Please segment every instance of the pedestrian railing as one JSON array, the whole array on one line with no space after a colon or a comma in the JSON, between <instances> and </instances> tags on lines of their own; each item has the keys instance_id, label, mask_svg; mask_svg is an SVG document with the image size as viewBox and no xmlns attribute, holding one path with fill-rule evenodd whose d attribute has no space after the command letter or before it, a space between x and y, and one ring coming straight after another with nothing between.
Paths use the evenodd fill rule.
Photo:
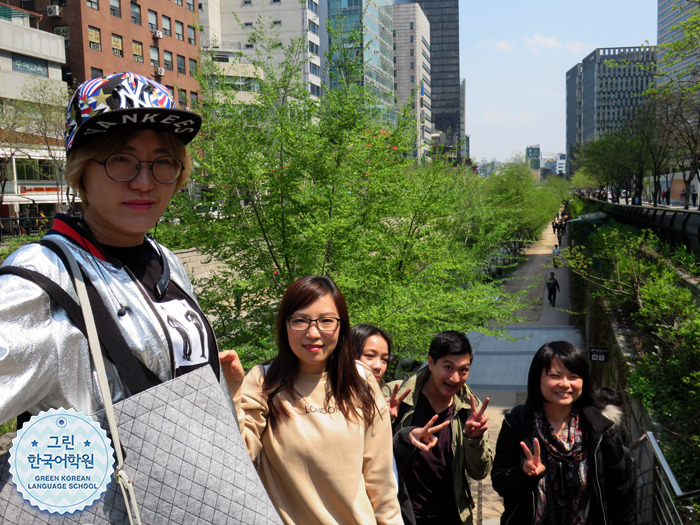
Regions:
<instances>
[{"instance_id":1,"label":"pedestrian railing","mask_svg":"<svg viewBox=\"0 0 700 525\"><path fill-rule=\"evenodd\" d=\"M690 525L697 523L697 514L692 503L700 501L700 490L695 490L688 492L683 492L668 464L659 445L652 432L647 431L631 447L635 485L635 505L638 517L638 524L667 524Z\"/></svg>"},{"instance_id":2,"label":"pedestrian railing","mask_svg":"<svg viewBox=\"0 0 700 525\"><path fill-rule=\"evenodd\" d=\"M38 235L46 231L51 228L53 221L52 217L37 216L35 217L20 217L0 218L0 241L7 237L27 235Z\"/></svg>"}]
</instances>

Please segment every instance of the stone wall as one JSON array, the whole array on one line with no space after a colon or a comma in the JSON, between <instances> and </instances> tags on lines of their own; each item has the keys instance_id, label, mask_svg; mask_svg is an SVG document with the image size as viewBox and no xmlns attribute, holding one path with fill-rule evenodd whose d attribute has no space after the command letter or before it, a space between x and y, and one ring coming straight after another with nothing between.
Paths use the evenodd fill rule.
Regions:
<instances>
[{"instance_id":1,"label":"stone wall","mask_svg":"<svg viewBox=\"0 0 700 525\"><path fill-rule=\"evenodd\" d=\"M213 273L220 269L222 266L220 262L213 260L208 256L204 255L193 249L179 250L174 252L184 266L191 279L195 282L201 279L209 277Z\"/></svg>"}]
</instances>

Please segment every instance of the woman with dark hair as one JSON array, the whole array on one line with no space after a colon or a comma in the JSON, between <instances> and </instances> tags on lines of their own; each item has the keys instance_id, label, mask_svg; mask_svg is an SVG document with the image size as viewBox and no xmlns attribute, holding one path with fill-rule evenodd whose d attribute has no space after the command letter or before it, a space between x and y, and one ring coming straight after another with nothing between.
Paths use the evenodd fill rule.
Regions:
<instances>
[{"instance_id":1,"label":"woman with dark hair","mask_svg":"<svg viewBox=\"0 0 700 525\"><path fill-rule=\"evenodd\" d=\"M383 376L386 371L392 348L392 343L391 336L384 330L376 326L369 324L358 324L351 328L353 354L356 359L364 363L370 368L378 383L383 386Z\"/></svg>"},{"instance_id":2,"label":"woman with dark hair","mask_svg":"<svg viewBox=\"0 0 700 525\"><path fill-rule=\"evenodd\" d=\"M272 501L285 524L323 523L336 524L376 523L381 524L402 523L392 471L392 436L387 405L376 382L370 376L369 370L355 361L350 340L350 322L344 297L333 281L327 277L311 276L300 278L290 285L282 299L276 321L278 355L266 364L254 367L245 377L237 355L231 351L221 353L223 368L237 408L240 429L249 452Z\"/></svg>"},{"instance_id":3,"label":"woman with dark hair","mask_svg":"<svg viewBox=\"0 0 700 525\"><path fill-rule=\"evenodd\" d=\"M553 341L542 346L534 356L528 375L528 398L524 405L516 407L506 415L498 439L491 477L494 489L504 498L505 510L500 523L527 523L552 525L609 524L622 525L635 523L630 467L621 439L612 422L603 416L595 400L586 357L577 347L567 341Z\"/></svg>"}]
</instances>

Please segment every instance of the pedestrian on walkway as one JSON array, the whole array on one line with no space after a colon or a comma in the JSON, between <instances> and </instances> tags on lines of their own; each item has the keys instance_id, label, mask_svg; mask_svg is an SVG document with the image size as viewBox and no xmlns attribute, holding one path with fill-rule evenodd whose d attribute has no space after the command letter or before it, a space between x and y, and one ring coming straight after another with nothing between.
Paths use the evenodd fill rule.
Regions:
<instances>
[{"instance_id":1,"label":"pedestrian on walkway","mask_svg":"<svg viewBox=\"0 0 700 525\"><path fill-rule=\"evenodd\" d=\"M517 406L505 416L498 438L492 476L493 488L503 497L505 510L500 523L567 524L602 524L629 525L635 523L631 464L624 451L622 440L613 423L602 414L595 396L590 378L587 358L577 347L566 341L553 341L541 346L532 360L528 376L528 397L524 405Z\"/></svg>"},{"instance_id":2,"label":"pedestrian on walkway","mask_svg":"<svg viewBox=\"0 0 700 525\"><path fill-rule=\"evenodd\" d=\"M555 306L556 298L557 291L561 291L560 290L559 284L555 276L554 272L550 272L550 275L545 284L547 289L548 295L549 304L554 307Z\"/></svg>"},{"instance_id":3,"label":"pedestrian on walkway","mask_svg":"<svg viewBox=\"0 0 700 525\"><path fill-rule=\"evenodd\" d=\"M558 267L560 252L559 245L555 244L552 250L553 263L553 267L556 268Z\"/></svg>"},{"instance_id":4,"label":"pedestrian on walkway","mask_svg":"<svg viewBox=\"0 0 700 525\"><path fill-rule=\"evenodd\" d=\"M695 189L693 189L691 194L692 202L694 207L697 206L698 196L697 190Z\"/></svg>"}]
</instances>

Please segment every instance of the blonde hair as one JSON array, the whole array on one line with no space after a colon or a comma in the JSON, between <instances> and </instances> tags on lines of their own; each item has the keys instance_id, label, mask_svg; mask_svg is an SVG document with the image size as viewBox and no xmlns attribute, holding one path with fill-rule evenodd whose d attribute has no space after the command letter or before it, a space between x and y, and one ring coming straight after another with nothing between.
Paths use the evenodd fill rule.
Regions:
<instances>
[{"instance_id":1,"label":"blonde hair","mask_svg":"<svg viewBox=\"0 0 700 525\"><path fill-rule=\"evenodd\" d=\"M66 164L66 180L70 187L77 191L83 203L83 209L89 208L89 200L82 182L82 178L87 162L95 158L105 159L112 154L122 151L133 136L138 130L116 130L105 135L94 138L72 149L68 154ZM183 142L172 133L157 131L162 141L164 150L181 161L183 165L183 171L175 183L175 192L179 190L188 182L192 168L191 158Z\"/></svg>"}]
</instances>

